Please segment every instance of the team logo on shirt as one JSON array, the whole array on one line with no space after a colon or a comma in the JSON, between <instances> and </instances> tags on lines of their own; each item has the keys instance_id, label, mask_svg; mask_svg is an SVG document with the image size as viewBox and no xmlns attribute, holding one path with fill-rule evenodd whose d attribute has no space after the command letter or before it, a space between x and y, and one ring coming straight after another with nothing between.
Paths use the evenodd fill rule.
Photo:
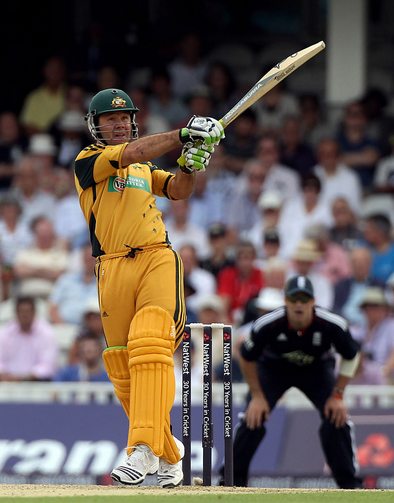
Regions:
<instances>
[{"instance_id":1,"label":"team logo on shirt","mask_svg":"<svg viewBox=\"0 0 394 503\"><path fill-rule=\"evenodd\" d=\"M111 104L112 108L125 108L126 106L126 101L122 98L118 96L117 96L112 100Z\"/></svg>"}]
</instances>

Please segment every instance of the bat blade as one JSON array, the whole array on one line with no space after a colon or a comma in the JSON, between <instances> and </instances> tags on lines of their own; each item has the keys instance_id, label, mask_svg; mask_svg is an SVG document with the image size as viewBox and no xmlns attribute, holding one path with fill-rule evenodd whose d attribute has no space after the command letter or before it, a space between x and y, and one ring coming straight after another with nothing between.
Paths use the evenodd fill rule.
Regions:
<instances>
[{"instance_id":1,"label":"bat blade","mask_svg":"<svg viewBox=\"0 0 394 503\"><path fill-rule=\"evenodd\" d=\"M298 68L325 48L325 43L321 41L293 54L278 63L261 78L220 120L220 121L225 128L240 115L274 87Z\"/></svg>"}]
</instances>

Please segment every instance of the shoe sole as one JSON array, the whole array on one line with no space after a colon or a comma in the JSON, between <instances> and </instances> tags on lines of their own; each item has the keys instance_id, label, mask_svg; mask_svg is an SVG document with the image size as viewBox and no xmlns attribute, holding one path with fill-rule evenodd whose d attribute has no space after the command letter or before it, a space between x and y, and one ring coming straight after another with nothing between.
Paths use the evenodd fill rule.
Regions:
<instances>
[{"instance_id":1,"label":"shoe sole","mask_svg":"<svg viewBox=\"0 0 394 503\"><path fill-rule=\"evenodd\" d=\"M173 488L177 487L181 485L183 481L183 476L182 479L177 483L176 484L171 482L166 484L160 485L161 488L165 489L169 488Z\"/></svg>"}]
</instances>

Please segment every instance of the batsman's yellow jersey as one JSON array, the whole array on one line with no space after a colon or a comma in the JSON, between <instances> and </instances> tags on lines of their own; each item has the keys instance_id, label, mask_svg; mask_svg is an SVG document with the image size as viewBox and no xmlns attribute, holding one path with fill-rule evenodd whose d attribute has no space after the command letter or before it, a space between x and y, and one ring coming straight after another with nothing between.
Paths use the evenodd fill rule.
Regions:
<instances>
[{"instance_id":1,"label":"batsman's yellow jersey","mask_svg":"<svg viewBox=\"0 0 394 503\"><path fill-rule=\"evenodd\" d=\"M132 164L126 167L121 167L120 163L123 151L126 147L127 143L114 146L90 145L80 152L75 161L75 181L82 210L88 223L94 257L126 251L128 247L136 248L163 243L167 241L165 228L160 211L156 207L154 195L169 197L167 191L168 184L173 175L158 168L149 162Z\"/></svg>"}]
</instances>

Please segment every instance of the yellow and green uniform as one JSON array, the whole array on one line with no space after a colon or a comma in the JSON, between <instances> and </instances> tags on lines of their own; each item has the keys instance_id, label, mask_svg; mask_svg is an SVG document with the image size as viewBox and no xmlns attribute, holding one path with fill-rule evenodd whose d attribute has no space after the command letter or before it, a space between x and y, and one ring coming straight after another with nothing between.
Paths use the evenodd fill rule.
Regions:
<instances>
[{"instance_id":1,"label":"yellow and green uniform","mask_svg":"<svg viewBox=\"0 0 394 503\"><path fill-rule=\"evenodd\" d=\"M185 310L183 290L183 268L179 255L170 247L161 213L156 207L154 195L169 197L167 190L169 182L174 175L158 168L149 162L132 164L125 167L121 166L122 153L128 144L112 146L90 145L80 152L75 162L75 182L82 210L88 223L93 254L97 259L96 272L97 276L102 320L108 346L126 346L131 322L135 314L144 307L157 306L167 311L174 318L176 333L176 347L179 343L185 321Z\"/></svg>"}]
</instances>

